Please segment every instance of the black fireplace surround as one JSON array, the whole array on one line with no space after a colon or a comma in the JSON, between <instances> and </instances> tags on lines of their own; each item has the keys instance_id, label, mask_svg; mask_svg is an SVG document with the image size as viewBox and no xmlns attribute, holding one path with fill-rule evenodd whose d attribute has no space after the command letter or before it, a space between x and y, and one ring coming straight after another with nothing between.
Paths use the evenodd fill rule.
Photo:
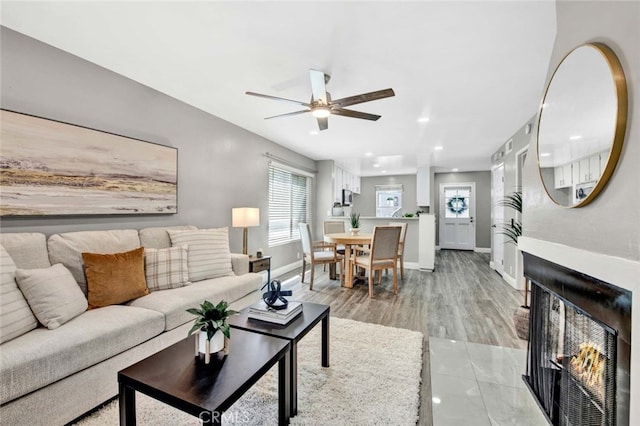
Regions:
<instances>
[{"instance_id":1,"label":"black fireplace surround","mask_svg":"<svg viewBox=\"0 0 640 426\"><path fill-rule=\"evenodd\" d=\"M611 284L524 252L524 275L532 283L532 297L530 323L530 335L527 365L527 374L522 377L551 425L576 425L591 424L625 426L629 425L630 354L631 348L631 292ZM559 304L577 315L601 326L613 344L608 356L612 356L604 373L612 378L612 384L607 384L612 402L611 411L594 422L583 420L570 420L570 416L559 414L555 394L563 394L558 389L562 382L559 375L555 383L549 384L549 368L544 368L545 365L562 363L561 359L557 360L541 359L545 350L535 346L544 345L541 336L548 332L548 327L543 325L546 320L540 317L544 309L556 309L557 305L550 308L549 301ZM580 407L581 403L569 400L569 406ZM565 354L564 358L568 358L577 354ZM545 302L547 307L540 308Z\"/></svg>"}]
</instances>

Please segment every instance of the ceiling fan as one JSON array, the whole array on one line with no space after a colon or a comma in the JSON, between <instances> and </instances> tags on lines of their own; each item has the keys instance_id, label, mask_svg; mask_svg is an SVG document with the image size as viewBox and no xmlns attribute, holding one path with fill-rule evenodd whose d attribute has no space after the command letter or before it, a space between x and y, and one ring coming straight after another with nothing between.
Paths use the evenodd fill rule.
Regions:
<instances>
[{"instance_id":1,"label":"ceiling fan","mask_svg":"<svg viewBox=\"0 0 640 426\"><path fill-rule=\"evenodd\" d=\"M247 91L248 95L288 102L306 107L308 109L267 117L265 119L291 116L310 112L317 120L320 131L328 129L328 115L333 115L370 120L374 121L378 120L382 116L351 110L344 107L394 96L396 96L392 88L347 97L335 100L331 99L330 95L326 90L326 84L329 82L330 76L321 71L310 69L310 76L312 92L312 96L310 102L304 102Z\"/></svg>"}]
</instances>

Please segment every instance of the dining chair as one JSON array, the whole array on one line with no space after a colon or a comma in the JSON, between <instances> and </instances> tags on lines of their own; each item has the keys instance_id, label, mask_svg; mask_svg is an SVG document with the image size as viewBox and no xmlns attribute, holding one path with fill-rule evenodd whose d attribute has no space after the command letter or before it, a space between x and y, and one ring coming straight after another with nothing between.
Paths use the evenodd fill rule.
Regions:
<instances>
[{"instance_id":1,"label":"dining chair","mask_svg":"<svg viewBox=\"0 0 640 426\"><path fill-rule=\"evenodd\" d=\"M314 289L313 288L315 265L340 263L340 284L342 287L344 274L343 267L343 256L337 253L335 245L331 243L327 243L323 241L313 241L309 224L305 223L299 223L299 228L303 252L301 281L304 282L307 261L311 266L310 290Z\"/></svg>"},{"instance_id":2,"label":"dining chair","mask_svg":"<svg viewBox=\"0 0 640 426\"><path fill-rule=\"evenodd\" d=\"M355 267L361 267L369 270L368 278L369 292L369 298L373 297L373 291L374 273L386 269L393 269L393 291L396 295L398 291L397 273L398 247L400 239L401 230L401 226L376 226L373 230L372 243L368 255L362 256L354 256L353 263Z\"/></svg>"},{"instance_id":3,"label":"dining chair","mask_svg":"<svg viewBox=\"0 0 640 426\"><path fill-rule=\"evenodd\" d=\"M324 221L323 226L324 235L328 234L339 233L346 233L345 226L345 221ZM344 255L345 251L345 246L340 244L336 245L336 249L338 253Z\"/></svg>"},{"instance_id":4,"label":"dining chair","mask_svg":"<svg viewBox=\"0 0 640 426\"><path fill-rule=\"evenodd\" d=\"M401 231L399 244L398 249L398 260L400 267L400 276L403 281L404 279L404 257L403 255L405 244L407 229L408 224L405 222L389 222L389 226L396 226L401 227Z\"/></svg>"}]
</instances>

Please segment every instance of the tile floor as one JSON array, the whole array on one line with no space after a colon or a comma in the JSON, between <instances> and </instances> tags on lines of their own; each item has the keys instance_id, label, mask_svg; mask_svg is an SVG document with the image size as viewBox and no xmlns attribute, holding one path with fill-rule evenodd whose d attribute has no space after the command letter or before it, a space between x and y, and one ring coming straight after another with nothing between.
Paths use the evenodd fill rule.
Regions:
<instances>
[{"instance_id":1,"label":"tile floor","mask_svg":"<svg viewBox=\"0 0 640 426\"><path fill-rule=\"evenodd\" d=\"M526 368L526 350L429 337L429 344L432 392L433 426L475 425L490 426L519 425L517 426L544 426L548 424L539 408L521 378Z\"/></svg>"}]
</instances>

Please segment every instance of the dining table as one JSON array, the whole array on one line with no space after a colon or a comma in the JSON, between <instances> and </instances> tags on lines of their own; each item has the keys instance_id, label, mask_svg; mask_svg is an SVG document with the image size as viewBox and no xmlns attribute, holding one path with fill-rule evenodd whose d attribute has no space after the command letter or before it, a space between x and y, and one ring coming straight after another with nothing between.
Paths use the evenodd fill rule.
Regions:
<instances>
[{"instance_id":1,"label":"dining table","mask_svg":"<svg viewBox=\"0 0 640 426\"><path fill-rule=\"evenodd\" d=\"M352 288L354 279L353 274L352 257L351 255L353 246L366 245L370 245L372 241L372 234L358 233L354 235L350 232L343 233L332 233L324 235L324 241L338 245L345 245L345 288Z\"/></svg>"}]
</instances>

